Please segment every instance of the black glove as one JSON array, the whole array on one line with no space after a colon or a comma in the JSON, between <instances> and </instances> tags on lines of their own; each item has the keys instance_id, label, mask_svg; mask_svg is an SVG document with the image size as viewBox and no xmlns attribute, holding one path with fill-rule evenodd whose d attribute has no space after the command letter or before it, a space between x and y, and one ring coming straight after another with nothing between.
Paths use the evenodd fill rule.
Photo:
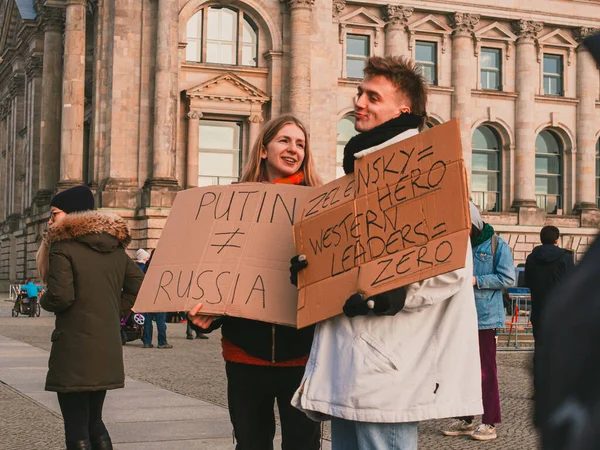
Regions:
<instances>
[{"instance_id":1,"label":"black glove","mask_svg":"<svg viewBox=\"0 0 600 450\"><path fill-rule=\"evenodd\" d=\"M362 294L356 293L349 297L346 301L343 307L343 311L346 316L351 318L360 315L367 315L370 309L366 301L363 300Z\"/></svg>"},{"instance_id":2,"label":"black glove","mask_svg":"<svg viewBox=\"0 0 600 450\"><path fill-rule=\"evenodd\" d=\"M393 316L403 309L406 298L406 287L400 287L374 296L364 300L360 293L353 294L346 302L343 308L344 314L348 317L354 317L358 315L367 315L372 310L374 314L379 316L386 315Z\"/></svg>"},{"instance_id":3,"label":"black glove","mask_svg":"<svg viewBox=\"0 0 600 450\"><path fill-rule=\"evenodd\" d=\"M298 272L303 269L307 267L308 263L306 259L305 255L296 255L291 259L290 264L291 262L290 269L290 280L293 285L297 287L298 279Z\"/></svg>"},{"instance_id":4,"label":"black glove","mask_svg":"<svg viewBox=\"0 0 600 450\"><path fill-rule=\"evenodd\" d=\"M368 300L374 300L373 313L378 316L385 315L392 316L398 313L404 307L406 298L406 288L403 286L377 295Z\"/></svg>"}]
</instances>

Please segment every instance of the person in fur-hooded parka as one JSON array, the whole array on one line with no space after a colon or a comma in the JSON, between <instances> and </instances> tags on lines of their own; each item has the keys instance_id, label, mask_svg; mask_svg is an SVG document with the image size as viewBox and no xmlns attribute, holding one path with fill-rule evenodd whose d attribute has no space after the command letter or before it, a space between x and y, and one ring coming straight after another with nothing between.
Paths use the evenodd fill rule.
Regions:
<instances>
[{"instance_id":1,"label":"person in fur-hooded parka","mask_svg":"<svg viewBox=\"0 0 600 450\"><path fill-rule=\"evenodd\" d=\"M51 337L52 345L45 390L60 392L76 392L106 390L124 387L124 371L120 333L120 317L132 307L143 279L143 273L124 251L132 239L125 221L117 215L93 211L86 211L67 214L57 223L49 227L38 256L40 274L48 287L40 302L45 310L56 313L56 325Z\"/></svg>"}]
</instances>

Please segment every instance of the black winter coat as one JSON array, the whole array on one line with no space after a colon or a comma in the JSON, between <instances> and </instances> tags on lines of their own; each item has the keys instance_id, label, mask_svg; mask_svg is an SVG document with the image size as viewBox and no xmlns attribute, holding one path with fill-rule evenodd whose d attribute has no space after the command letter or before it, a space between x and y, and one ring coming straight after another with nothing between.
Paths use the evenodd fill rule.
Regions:
<instances>
[{"instance_id":1,"label":"black winter coat","mask_svg":"<svg viewBox=\"0 0 600 450\"><path fill-rule=\"evenodd\" d=\"M531 299L532 303L531 320L535 333L537 326L541 319L546 302L548 297L563 279L574 267L573 253L569 251L550 244L545 244L534 248L531 254L527 257L524 275L525 279L525 286L531 290Z\"/></svg>"},{"instance_id":2,"label":"black winter coat","mask_svg":"<svg viewBox=\"0 0 600 450\"><path fill-rule=\"evenodd\" d=\"M597 239L565 282L560 285L547 300L540 331L542 339L540 344L536 342L534 367L536 380L535 413L536 424L540 429L544 450L597 450L600 446L600 239Z\"/></svg>"},{"instance_id":3,"label":"black winter coat","mask_svg":"<svg viewBox=\"0 0 600 450\"><path fill-rule=\"evenodd\" d=\"M51 337L52 344L45 390L61 392L75 392L114 389L124 387L124 371L120 330L120 318L132 307L143 279L143 273L124 251L131 239L125 220L113 214L89 211L84 213L70 214L49 229L38 258L41 265L40 272L47 275L47 290L41 300L41 307L56 314L55 328ZM49 256L41 254L49 248Z\"/></svg>"},{"instance_id":4,"label":"black winter coat","mask_svg":"<svg viewBox=\"0 0 600 450\"><path fill-rule=\"evenodd\" d=\"M208 329L204 330L192 325L192 327L204 333L210 332L222 326L222 335L231 342L253 356L271 362L280 362L308 355L311 348L315 326L307 327L299 330L291 327L234 317L222 317L215 320Z\"/></svg>"}]
</instances>

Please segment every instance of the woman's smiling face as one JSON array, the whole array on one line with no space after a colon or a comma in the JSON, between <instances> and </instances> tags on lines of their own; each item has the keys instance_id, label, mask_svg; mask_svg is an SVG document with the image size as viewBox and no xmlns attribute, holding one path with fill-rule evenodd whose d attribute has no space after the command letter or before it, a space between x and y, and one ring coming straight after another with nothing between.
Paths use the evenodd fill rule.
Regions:
<instances>
[{"instance_id":1,"label":"woman's smiling face","mask_svg":"<svg viewBox=\"0 0 600 450\"><path fill-rule=\"evenodd\" d=\"M281 128L274 137L261 152L261 158L266 161L266 167L267 181L271 182L277 179L287 177L293 175L301 169L305 154L306 137L301 129L296 125L292 123L288 123Z\"/></svg>"}]
</instances>

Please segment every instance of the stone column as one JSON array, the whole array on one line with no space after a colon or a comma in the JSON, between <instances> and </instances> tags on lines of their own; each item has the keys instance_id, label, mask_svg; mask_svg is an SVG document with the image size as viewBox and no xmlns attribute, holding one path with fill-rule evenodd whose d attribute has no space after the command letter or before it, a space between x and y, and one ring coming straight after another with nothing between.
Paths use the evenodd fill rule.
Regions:
<instances>
[{"instance_id":1,"label":"stone column","mask_svg":"<svg viewBox=\"0 0 600 450\"><path fill-rule=\"evenodd\" d=\"M248 118L249 126L249 138L248 149L251 150L261 129L261 125L264 120L262 113L258 112L259 113L254 113ZM244 164L247 159L247 153L244 157Z\"/></svg>"},{"instance_id":2,"label":"stone column","mask_svg":"<svg viewBox=\"0 0 600 450\"><path fill-rule=\"evenodd\" d=\"M201 112L196 110L192 110L187 114L188 122L188 130L187 153L186 163L187 167L186 172L186 188L198 187L198 180L199 170L198 166L199 160L199 121L203 116Z\"/></svg>"},{"instance_id":3,"label":"stone column","mask_svg":"<svg viewBox=\"0 0 600 450\"><path fill-rule=\"evenodd\" d=\"M577 94L579 101L577 109L577 140L575 190L576 188L576 204L575 209L581 211L582 217L588 210L597 210L595 178L596 174L596 159L595 152L596 142L595 133L597 125L596 102L599 96L598 71L595 61L585 46L581 45L577 49ZM590 28L579 28L578 33L578 41L582 40L598 31Z\"/></svg>"},{"instance_id":4,"label":"stone column","mask_svg":"<svg viewBox=\"0 0 600 450\"><path fill-rule=\"evenodd\" d=\"M407 44L405 40L405 28L409 18L413 15L414 9L410 7L405 7L398 5L388 5L384 7L384 16L387 23L385 27L385 56L399 56L404 55L407 51Z\"/></svg>"},{"instance_id":5,"label":"stone column","mask_svg":"<svg viewBox=\"0 0 600 450\"><path fill-rule=\"evenodd\" d=\"M172 33L172 24L176 19L173 9L177 2L170 0L158 0L158 14L156 44L156 58L154 108L153 153L153 171L150 185L159 188L173 189L177 187L177 182L175 176L175 141L177 98L177 79L174 80L173 66L178 55L177 46L177 36Z\"/></svg>"},{"instance_id":6,"label":"stone column","mask_svg":"<svg viewBox=\"0 0 600 450\"><path fill-rule=\"evenodd\" d=\"M289 102L291 113L295 115L308 127L310 123L311 85L310 69L311 53L311 11L314 4L315 0L287 0L290 11L290 63Z\"/></svg>"},{"instance_id":7,"label":"stone column","mask_svg":"<svg viewBox=\"0 0 600 450\"><path fill-rule=\"evenodd\" d=\"M27 83L31 86L30 90L31 94L27 106L29 113L27 128L28 139L26 176L25 180L26 198L25 208L29 207L34 199L35 199L40 188L40 133L42 90L42 57L38 54L32 54L27 58L25 66Z\"/></svg>"},{"instance_id":8,"label":"stone column","mask_svg":"<svg viewBox=\"0 0 600 450\"><path fill-rule=\"evenodd\" d=\"M267 81L267 90L271 95L271 116L274 117L281 115L282 107L282 61L283 53L270 50L272 51L265 52L264 57L267 62L269 70L269 73Z\"/></svg>"},{"instance_id":9,"label":"stone column","mask_svg":"<svg viewBox=\"0 0 600 450\"><path fill-rule=\"evenodd\" d=\"M450 17L454 31L452 35L452 79L454 90L452 98L452 118L460 119L460 129L463 154L469 180L468 187L470 192L472 141L472 110L471 91L474 87L473 78L473 36L474 28L479 22L479 15L457 12Z\"/></svg>"},{"instance_id":10,"label":"stone column","mask_svg":"<svg viewBox=\"0 0 600 450\"><path fill-rule=\"evenodd\" d=\"M60 149L61 127L61 104L62 42L62 32L64 24L64 8L42 7L40 12L41 26L44 32L44 48L42 72L41 111L40 142L39 189L36 195L36 201L39 205L48 204L60 178Z\"/></svg>"},{"instance_id":11,"label":"stone column","mask_svg":"<svg viewBox=\"0 0 600 450\"><path fill-rule=\"evenodd\" d=\"M530 209L522 212L535 214L532 208L536 208L535 187L535 101L536 87L539 76L535 45L535 39L543 27L542 23L529 20L520 20L513 23L514 30L518 37L516 45L516 87L517 97L515 107L515 191L515 197L512 206L519 211L521 224L521 208Z\"/></svg>"}]
</instances>

